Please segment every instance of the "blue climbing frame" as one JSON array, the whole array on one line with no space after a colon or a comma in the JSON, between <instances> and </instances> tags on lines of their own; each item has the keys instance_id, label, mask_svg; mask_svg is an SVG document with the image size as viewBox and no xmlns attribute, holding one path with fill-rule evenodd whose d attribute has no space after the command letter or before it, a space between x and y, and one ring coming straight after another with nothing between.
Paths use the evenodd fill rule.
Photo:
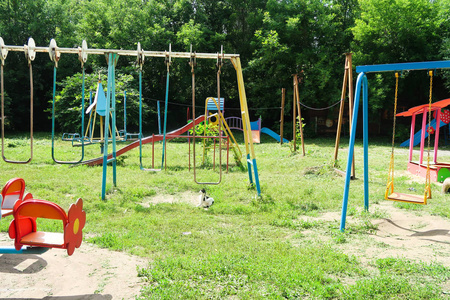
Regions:
<instances>
[{"instance_id":1,"label":"blue climbing frame","mask_svg":"<svg viewBox=\"0 0 450 300\"><path fill-rule=\"evenodd\" d=\"M426 70L445 69L450 68L450 61L432 61L428 62L419 62L390 64L374 65L356 66L356 72L359 73L356 84L355 92L353 118L350 135L348 156L346 168L346 173L341 218L340 230L344 232L347 211L350 182L351 169L353 156L359 106L359 102L362 90L363 102L363 131L364 179L364 209L368 211L369 207L368 158L368 82L366 74L368 73L381 72L396 72L418 70Z\"/></svg>"}]
</instances>

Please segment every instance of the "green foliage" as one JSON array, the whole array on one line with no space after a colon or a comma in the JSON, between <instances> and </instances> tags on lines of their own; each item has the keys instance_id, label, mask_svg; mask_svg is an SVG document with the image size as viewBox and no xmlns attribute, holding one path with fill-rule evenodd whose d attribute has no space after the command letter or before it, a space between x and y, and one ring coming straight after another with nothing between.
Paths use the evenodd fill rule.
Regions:
<instances>
[{"instance_id":1,"label":"green foliage","mask_svg":"<svg viewBox=\"0 0 450 300\"><path fill-rule=\"evenodd\" d=\"M26 1L9 0L0 3L0 32L6 44L22 46L31 35L39 45L45 45L54 37L60 47L77 47L86 39L89 48L110 48L135 50L139 41L144 50L167 50L170 42L174 51L189 51L191 43L195 52L218 52L222 44L226 53L239 53L243 66L251 118L261 115L264 119L264 125L270 128L278 126L278 109L269 110L264 108L279 106L281 87L287 88L286 119L291 113L292 74L301 74L300 97L302 102L313 107L325 107L339 100L344 57L340 54L353 51L355 65L444 59L448 57L450 26L447 18L450 10L448 1L406 0L391 1L359 0L296 0L292 1L264 0L239 1L233 0L214 2L203 0L196 1L186 0L163 1L119 0L80 1L76 0ZM28 106L16 104L22 99L29 99L28 72L23 54L9 53L5 67L6 121L11 129L27 130ZM38 54L34 64L35 123L38 129L48 130L51 126L48 117L52 86L52 64L45 55ZM144 66L144 102L148 107L149 116L156 117L154 100L164 98L166 69L161 59L147 57ZM191 99L189 66L182 59L174 59L171 69L170 102L187 106ZM393 88L391 79L382 74L370 81L370 113L374 120L385 110L391 110ZM198 61L196 69L197 100L217 94L215 79L215 61ZM403 107L422 103L427 90L423 87L424 77L411 73L401 85L399 102ZM235 72L229 63L222 68L221 93L232 107L238 106ZM75 56L64 54L59 63L58 78L74 77L80 65ZM97 55L90 55L86 64L86 73L91 74L107 66L104 57ZM436 98L444 97L450 87L448 74L444 71L436 81ZM116 66L118 74L131 74L132 59L122 57ZM171 120L183 120L186 112L177 105L170 105L168 114ZM72 103L67 114L70 118L64 128L76 128L77 120L71 115L79 110L77 103ZM157 128L153 117L147 125ZM75 93L67 91L67 97L74 97Z\"/></svg>"}]
</instances>

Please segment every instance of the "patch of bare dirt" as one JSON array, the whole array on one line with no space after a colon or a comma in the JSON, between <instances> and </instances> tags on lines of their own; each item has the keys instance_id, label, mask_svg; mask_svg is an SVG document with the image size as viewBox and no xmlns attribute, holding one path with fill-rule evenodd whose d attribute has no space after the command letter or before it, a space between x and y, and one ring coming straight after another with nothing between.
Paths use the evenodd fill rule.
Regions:
<instances>
[{"instance_id":1,"label":"patch of bare dirt","mask_svg":"<svg viewBox=\"0 0 450 300\"><path fill-rule=\"evenodd\" d=\"M186 192L175 194L176 195L158 194L156 195L151 197L147 197L142 200L144 200L141 204L142 206L147 207L161 203L187 203L196 206L200 203L199 197L201 193L195 193L191 191L184 191Z\"/></svg>"},{"instance_id":2,"label":"patch of bare dirt","mask_svg":"<svg viewBox=\"0 0 450 300\"><path fill-rule=\"evenodd\" d=\"M147 267L148 262L144 259L123 253L99 248L84 242L81 247L75 250L73 256L68 256L66 250L58 249L51 249L42 254L0 254L0 276L1 280L0 291L0 299L33 299L64 300L87 299L91 300L116 299L133 299L140 294L140 290L144 285L137 273L137 268ZM0 236L1 247L12 246L14 242L3 232Z\"/></svg>"},{"instance_id":3,"label":"patch of bare dirt","mask_svg":"<svg viewBox=\"0 0 450 300\"><path fill-rule=\"evenodd\" d=\"M433 216L426 213L417 213L408 211L394 207L390 201L384 201L379 204L371 204L370 211L378 211L387 215L385 218L375 219L370 220L373 225L374 230L369 234L354 238L339 246L343 252L358 257L362 262L380 258L395 257L421 261L428 263L435 262L439 263L450 268L450 221L438 216ZM339 225L341 216L340 212L328 212L316 218L307 217L309 219L320 220ZM349 216L346 220L346 228L357 225L361 220L356 217Z\"/></svg>"}]
</instances>

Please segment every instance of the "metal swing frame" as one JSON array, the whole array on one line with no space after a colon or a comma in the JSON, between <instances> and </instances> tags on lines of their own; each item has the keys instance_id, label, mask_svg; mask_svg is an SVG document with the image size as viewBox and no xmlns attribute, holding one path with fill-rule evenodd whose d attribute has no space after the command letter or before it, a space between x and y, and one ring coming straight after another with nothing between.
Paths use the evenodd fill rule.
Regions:
<instances>
[{"instance_id":1,"label":"metal swing frame","mask_svg":"<svg viewBox=\"0 0 450 300\"><path fill-rule=\"evenodd\" d=\"M340 227L341 232L345 230L345 226L348 203L350 184L351 171L353 159L355 139L361 93L363 100L363 155L364 173L363 171L364 187L364 208L367 212L369 208L369 187L368 164L368 84L367 73L382 72L395 72L419 70L427 70L446 69L450 68L450 61L431 61L429 62L420 62L374 65L356 66L356 72L360 74L358 75L355 90L354 106L352 122L349 143L348 159L347 160L343 198Z\"/></svg>"},{"instance_id":2,"label":"metal swing frame","mask_svg":"<svg viewBox=\"0 0 450 300\"><path fill-rule=\"evenodd\" d=\"M119 56L133 56L135 57L144 56L159 58L180 58L189 59L192 53L186 52L171 52L169 49L169 54L165 51L145 51L140 49L136 50L103 49L85 49L85 53L94 55L106 55L108 62L108 77L107 108L105 124L105 139L103 164L102 193L101 198L105 200L106 192L106 171L108 162L113 162L113 182L116 187L116 159L115 108L115 74L114 70ZM249 181L251 185L255 185L258 195L261 194L256 158L251 135L247 101L245 90L241 64L239 54L223 54L223 59L230 60L233 65L236 72L239 97L242 118L243 122L245 143L246 147ZM34 59L35 53L40 52L47 53L50 51L49 47L43 47L35 46L34 41L30 37L28 45L20 46L4 45L2 38L0 41L0 51L3 63L8 51L24 52L30 58ZM112 158L108 160L108 127L110 120L109 111L112 111L111 122L111 126L113 131L112 138ZM202 59L217 59L217 53L196 53L196 57ZM56 51L63 53L79 54L79 48L63 48L57 47ZM21 164L27 162L17 162ZM165 161L163 156L162 162Z\"/></svg>"}]
</instances>

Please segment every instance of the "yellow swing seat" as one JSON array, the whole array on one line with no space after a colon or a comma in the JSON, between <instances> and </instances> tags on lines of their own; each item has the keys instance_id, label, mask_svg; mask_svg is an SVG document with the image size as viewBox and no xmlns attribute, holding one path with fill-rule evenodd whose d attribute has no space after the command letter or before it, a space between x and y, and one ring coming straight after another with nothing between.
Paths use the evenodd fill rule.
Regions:
<instances>
[{"instance_id":1,"label":"yellow swing seat","mask_svg":"<svg viewBox=\"0 0 450 300\"><path fill-rule=\"evenodd\" d=\"M387 184L387 186L385 194L385 200L397 201L401 202L426 205L427 204L427 200L431 198L431 188L428 186L426 186L425 191L423 196L419 195L402 193L394 192L393 189L393 183L392 181Z\"/></svg>"},{"instance_id":2,"label":"yellow swing seat","mask_svg":"<svg viewBox=\"0 0 450 300\"><path fill-rule=\"evenodd\" d=\"M427 204L427 198L426 196L422 197L420 195L416 195L401 193L394 192L387 197L386 200L398 201L402 202L418 204Z\"/></svg>"},{"instance_id":3,"label":"yellow swing seat","mask_svg":"<svg viewBox=\"0 0 450 300\"><path fill-rule=\"evenodd\" d=\"M428 135L428 148L427 169L426 180L424 192L423 196L417 195L394 192L394 159L395 131L397 111L398 89L399 73L398 75L398 71L395 75L396 81L395 86L394 109L392 144L391 157L389 166L388 177L388 181L386 186L385 195L385 200L404 202L409 203L426 205L428 199L431 199L430 169L430 135ZM430 84L429 100L428 109L428 123L431 123L431 112L432 94L433 72L429 70Z\"/></svg>"}]
</instances>

